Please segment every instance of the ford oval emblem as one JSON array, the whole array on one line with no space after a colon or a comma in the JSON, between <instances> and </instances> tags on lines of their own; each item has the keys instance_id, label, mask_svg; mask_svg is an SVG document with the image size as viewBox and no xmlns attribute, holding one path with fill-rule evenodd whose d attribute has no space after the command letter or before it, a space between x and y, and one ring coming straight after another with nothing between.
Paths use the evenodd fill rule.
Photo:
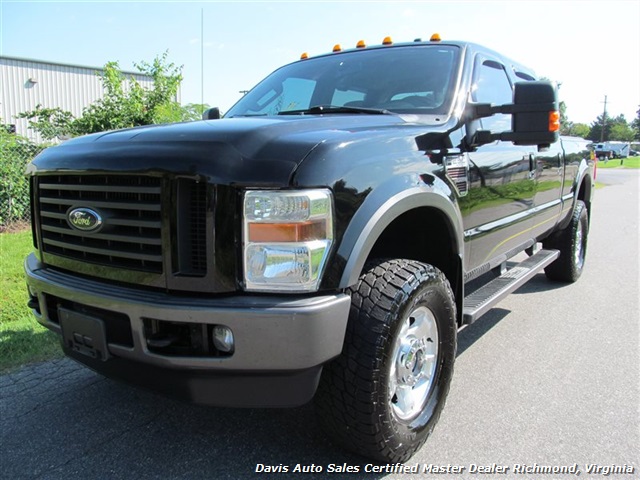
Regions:
<instances>
[{"instance_id":1,"label":"ford oval emblem","mask_svg":"<svg viewBox=\"0 0 640 480\"><path fill-rule=\"evenodd\" d=\"M102 226L103 220L99 213L89 208L82 207L80 208L75 208L69 211L67 215L67 219L70 226L75 229L85 232L94 232Z\"/></svg>"}]
</instances>

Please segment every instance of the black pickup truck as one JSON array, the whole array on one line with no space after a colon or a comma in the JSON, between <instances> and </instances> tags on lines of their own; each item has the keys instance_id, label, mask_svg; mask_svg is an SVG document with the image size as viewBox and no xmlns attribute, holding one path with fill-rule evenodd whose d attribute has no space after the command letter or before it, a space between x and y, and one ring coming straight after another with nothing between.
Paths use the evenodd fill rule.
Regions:
<instances>
[{"instance_id":1,"label":"black pickup truck","mask_svg":"<svg viewBox=\"0 0 640 480\"><path fill-rule=\"evenodd\" d=\"M206 112L203 121L135 128L80 137L44 151L27 167L31 182L34 253L25 262L31 308L40 323L60 335L65 354L105 375L205 404L249 407L302 405L314 398L321 423L336 441L359 453L384 462L404 462L422 446L441 414L452 377L458 329L472 322L542 269L551 280L574 282L584 266L594 181L593 162L582 139L558 139L557 93L551 83L538 81L533 72L491 50L470 43L433 40L359 47L300 60L274 71L221 117L215 108ZM465 285L475 279L481 286L465 295Z\"/></svg>"}]
</instances>

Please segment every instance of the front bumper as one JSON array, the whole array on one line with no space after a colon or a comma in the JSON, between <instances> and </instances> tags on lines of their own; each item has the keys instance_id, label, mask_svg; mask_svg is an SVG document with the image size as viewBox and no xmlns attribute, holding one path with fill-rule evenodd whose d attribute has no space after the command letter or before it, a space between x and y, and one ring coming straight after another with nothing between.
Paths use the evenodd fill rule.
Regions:
<instances>
[{"instance_id":1,"label":"front bumper","mask_svg":"<svg viewBox=\"0 0 640 480\"><path fill-rule=\"evenodd\" d=\"M75 305L82 305L104 313L99 314L109 333L112 314L122 325L122 318L130 329L129 341L118 341L123 335L106 336L107 359L95 358L71 349L63 343L65 353L102 374L204 404L227 406L292 406L307 403L315 392L323 364L340 354L344 339L350 302L347 294L299 297L269 295L210 298L202 296L180 296L119 286L81 278L45 267L33 254L26 259L25 270L34 313L39 323L62 336L63 332L58 314L63 303L67 311ZM149 349L145 332L145 320L166 322L225 326L232 330L235 340L235 349L232 355L223 357L165 355Z\"/></svg>"}]
</instances>

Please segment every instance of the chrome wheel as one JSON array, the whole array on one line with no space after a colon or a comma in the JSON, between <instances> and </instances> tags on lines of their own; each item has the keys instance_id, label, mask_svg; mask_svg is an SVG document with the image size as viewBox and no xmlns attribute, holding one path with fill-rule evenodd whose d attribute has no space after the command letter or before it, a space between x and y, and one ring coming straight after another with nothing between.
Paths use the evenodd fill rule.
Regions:
<instances>
[{"instance_id":1,"label":"chrome wheel","mask_svg":"<svg viewBox=\"0 0 640 480\"><path fill-rule=\"evenodd\" d=\"M545 273L549 279L558 281L569 282L575 282L581 275L585 265L588 246L589 220L587 205L581 200L576 200L570 222L566 227L553 233L543 241L544 248L559 250L560 254L556 260L545 268Z\"/></svg>"},{"instance_id":2,"label":"chrome wheel","mask_svg":"<svg viewBox=\"0 0 640 480\"><path fill-rule=\"evenodd\" d=\"M583 231L583 227L581 222L579 222L576 229L575 238L575 242L574 261L577 268L581 270L583 266L584 262L584 250Z\"/></svg>"},{"instance_id":3,"label":"chrome wheel","mask_svg":"<svg viewBox=\"0 0 640 480\"><path fill-rule=\"evenodd\" d=\"M389 385L389 400L393 411L400 420L409 420L417 416L424 408L434 380L437 364L439 344L437 322L431 310L422 306L412 311L403 322L394 343L391 359Z\"/></svg>"}]
</instances>

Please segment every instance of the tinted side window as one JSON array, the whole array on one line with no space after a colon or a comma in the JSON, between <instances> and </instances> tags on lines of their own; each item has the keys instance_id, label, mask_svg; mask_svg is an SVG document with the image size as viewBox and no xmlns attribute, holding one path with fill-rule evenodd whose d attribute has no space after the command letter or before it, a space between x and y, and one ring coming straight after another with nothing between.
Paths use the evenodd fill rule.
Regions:
<instances>
[{"instance_id":1,"label":"tinted side window","mask_svg":"<svg viewBox=\"0 0 640 480\"><path fill-rule=\"evenodd\" d=\"M496 105L512 103L513 99L513 94L511 85L503 65L493 61L485 60L482 64L478 65L475 75L475 81L472 93L473 101L481 103L490 103ZM481 120L483 128L497 133L511 129L511 115L499 114Z\"/></svg>"}]
</instances>

